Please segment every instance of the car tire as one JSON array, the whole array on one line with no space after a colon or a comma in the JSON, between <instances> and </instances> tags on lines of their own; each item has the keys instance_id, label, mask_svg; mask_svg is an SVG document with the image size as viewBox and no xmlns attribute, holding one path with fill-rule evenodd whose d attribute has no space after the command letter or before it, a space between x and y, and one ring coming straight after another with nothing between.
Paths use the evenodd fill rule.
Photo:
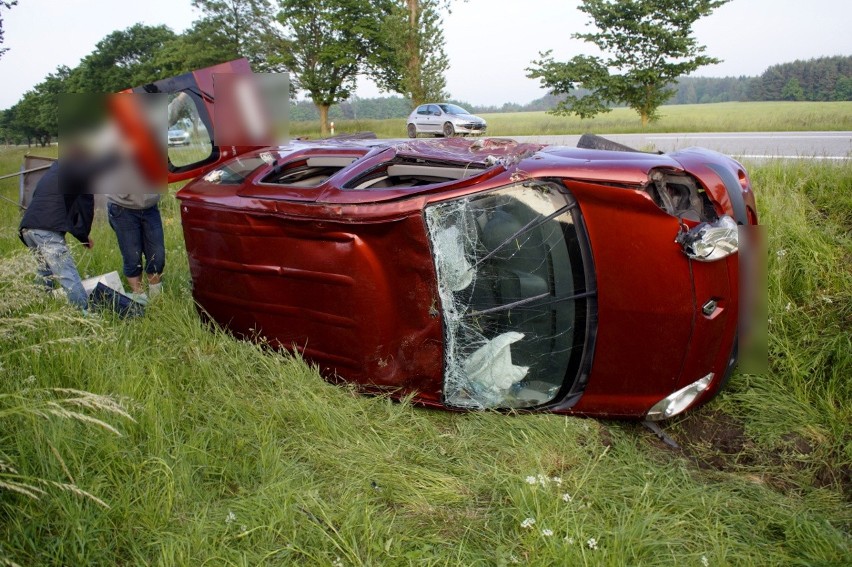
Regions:
<instances>
[{"instance_id":1,"label":"car tire","mask_svg":"<svg viewBox=\"0 0 852 567\"><path fill-rule=\"evenodd\" d=\"M407 127L407 134L409 138L416 138L417 136L417 132L416 127L413 123L409 123Z\"/></svg>"},{"instance_id":2,"label":"car tire","mask_svg":"<svg viewBox=\"0 0 852 567\"><path fill-rule=\"evenodd\" d=\"M451 122L447 122L443 124L443 129L442 129L444 137L448 137L447 138L455 136L455 131L453 126Z\"/></svg>"}]
</instances>

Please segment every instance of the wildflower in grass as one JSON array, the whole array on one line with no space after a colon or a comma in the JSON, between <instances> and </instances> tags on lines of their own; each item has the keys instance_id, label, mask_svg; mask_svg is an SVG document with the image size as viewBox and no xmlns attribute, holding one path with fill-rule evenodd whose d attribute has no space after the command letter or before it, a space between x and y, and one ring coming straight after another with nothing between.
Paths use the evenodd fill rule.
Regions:
<instances>
[{"instance_id":1,"label":"wildflower in grass","mask_svg":"<svg viewBox=\"0 0 852 567\"><path fill-rule=\"evenodd\" d=\"M827 296L824 295L820 297L823 301L829 304L832 304L833 302L831 298Z\"/></svg>"},{"instance_id":2,"label":"wildflower in grass","mask_svg":"<svg viewBox=\"0 0 852 567\"><path fill-rule=\"evenodd\" d=\"M792 303L790 302L788 302L785 307L785 309L787 312L791 311L792 307Z\"/></svg>"},{"instance_id":3,"label":"wildflower in grass","mask_svg":"<svg viewBox=\"0 0 852 567\"><path fill-rule=\"evenodd\" d=\"M785 249L780 249L776 252L776 256L779 258L783 258L787 254L787 250Z\"/></svg>"},{"instance_id":4,"label":"wildflower in grass","mask_svg":"<svg viewBox=\"0 0 852 567\"><path fill-rule=\"evenodd\" d=\"M244 533L248 531L248 529L246 525L241 525L240 530L243 534Z\"/></svg>"},{"instance_id":5,"label":"wildflower in grass","mask_svg":"<svg viewBox=\"0 0 852 567\"><path fill-rule=\"evenodd\" d=\"M557 485L557 486L561 486L562 484L562 478L557 476L553 476L555 477L551 477L551 481Z\"/></svg>"},{"instance_id":6,"label":"wildflower in grass","mask_svg":"<svg viewBox=\"0 0 852 567\"><path fill-rule=\"evenodd\" d=\"M534 476L531 475L526 477L525 482L531 485L535 485L537 481L537 480L535 476Z\"/></svg>"},{"instance_id":7,"label":"wildflower in grass","mask_svg":"<svg viewBox=\"0 0 852 567\"><path fill-rule=\"evenodd\" d=\"M572 496L568 493L564 493L562 496L562 500L567 503L567 502L571 502L573 500Z\"/></svg>"},{"instance_id":8,"label":"wildflower in grass","mask_svg":"<svg viewBox=\"0 0 852 567\"><path fill-rule=\"evenodd\" d=\"M564 541L570 545L572 545L575 543L575 539L574 538L569 536L565 536L563 539L563 541Z\"/></svg>"},{"instance_id":9,"label":"wildflower in grass","mask_svg":"<svg viewBox=\"0 0 852 567\"><path fill-rule=\"evenodd\" d=\"M343 567L343 563L340 557L336 557L336 558L332 564L333 567Z\"/></svg>"},{"instance_id":10,"label":"wildflower in grass","mask_svg":"<svg viewBox=\"0 0 852 567\"><path fill-rule=\"evenodd\" d=\"M234 512L229 510L225 520L226 524L230 524L235 521L236 521L236 516Z\"/></svg>"},{"instance_id":11,"label":"wildflower in grass","mask_svg":"<svg viewBox=\"0 0 852 567\"><path fill-rule=\"evenodd\" d=\"M532 527L535 523L536 521L533 517L528 517L523 520L520 524L522 528L528 529Z\"/></svg>"},{"instance_id":12,"label":"wildflower in grass","mask_svg":"<svg viewBox=\"0 0 852 567\"><path fill-rule=\"evenodd\" d=\"M703 566L704 567L708 567L709 565L709 561L705 555L702 555L701 558L701 563Z\"/></svg>"},{"instance_id":13,"label":"wildflower in grass","mask_svg":"<svg viewBox=\"0 0 852 567\"><path fill-rule=\"evenodd\" d=\"M520 564L520 560L514 555L510 555L509 560L510 563L513 564Z\"/></svg>"},{"instance_id":14,"label":"wildflower in grass","mask_svg":"<svg viewBox=\"0 0 852 567\"><path fill-rule=\"evenodd\" d=\"M542 529L541 534L546 537L550 537L554 534L553 530L549 529Z\"/></svg>"},{"instance_id":15,"label":"wildflower in grass","mask_svg":"<svg viewBox=\"0 0 852 567\"><path fill-rule=\"evenodd\" d=\"M588 548L592 550L596 550L598 549L598 545L597 540L593 537L592 537L588 539L586 543Z\"/></svg>"}]
</instances>

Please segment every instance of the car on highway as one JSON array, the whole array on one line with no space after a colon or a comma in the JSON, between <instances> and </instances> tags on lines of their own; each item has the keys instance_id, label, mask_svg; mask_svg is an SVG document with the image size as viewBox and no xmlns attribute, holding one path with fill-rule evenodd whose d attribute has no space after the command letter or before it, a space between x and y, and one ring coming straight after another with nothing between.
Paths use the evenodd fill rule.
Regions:
<instances>
[{"instance_id":1,"label":"car on highway","mask_svg":"<svg viewBox=\"0 0 852 567\"><path fill-rule=\"evenodd\" d=\"M177 192L192 281L192 294L202 316L240 336L299 353L330 381L355 384L361 391L451 410L539 411L623 419L656 420L670 418L713 399L730 377L737 359L741 228L759 223L751 183L743 166L728 156L694 147L665 154L639 152L595 136L584 136L577 147L550 146L495 138L418 140L330 139L251 148L217 147L211 118L215 96L193 98L214 142L210 156L193 164L169 167L171 180L195 178ZM211 92L210 73L196 72L160 85L193 93Z\"/></svg>"},{"instance_id":2,"label":"car on highway","mask_svg":"<svg viewBox=\"0 0 852 567\"><path fill-rule=\"evenodd\" d=\"M409 138L415 138L419 134L428 134L447 137L452 137L458 135L481 135L486 132L487 124L485 120L472 114L458 105L447 103L431 103L418 106L409 116L407 120L407 134Z\"/></svg>"}]
</instances>

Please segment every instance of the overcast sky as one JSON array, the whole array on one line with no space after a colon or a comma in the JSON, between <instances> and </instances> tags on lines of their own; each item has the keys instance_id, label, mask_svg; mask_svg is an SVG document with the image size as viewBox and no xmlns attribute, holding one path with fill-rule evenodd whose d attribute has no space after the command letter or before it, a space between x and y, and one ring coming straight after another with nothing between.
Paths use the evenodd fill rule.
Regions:
<instances>
[{"instance_id":1,"label":"overcast sky","mask_svg":"<svg viewBox=\"0 0 852 567\"><path fill-rule=\"evenodd\" d=\"M580 0L469 0L465 3L455 0L452 14L444 16L446 49L451 65L447 75L448 90L454 98L478 104L526 103L545 94L536 81L525 78L525 69L540 51L552 49L557 59L567 59L578 53L593 53L591 47L570 37L573 32L582 31L588 18L576 9ZM140 22L151 25L165 24L177 32L185 30L198 15L187 0L19 0L19 5L4 13L5 43L11 50L0 59L0 108L7 108L59 65L75 66L108 33ZM694 26L698 41L708 47L708 54L725 60L721 64L703 68L694 74L702 76L757 75L773 64L828 55L852 55L852 0L734 0ZM378 95L376 87L361 79L357 95L365 97Z\"/></svg>"}]
</instances>

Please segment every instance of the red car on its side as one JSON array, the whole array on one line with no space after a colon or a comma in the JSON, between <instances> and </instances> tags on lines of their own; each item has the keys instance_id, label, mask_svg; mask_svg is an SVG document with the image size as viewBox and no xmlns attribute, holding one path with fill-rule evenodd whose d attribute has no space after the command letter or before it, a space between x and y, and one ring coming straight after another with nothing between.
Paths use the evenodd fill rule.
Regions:
<instances>
[{"instance_id":1,"label":"red car on its side","mask_svg":"<svg viewBox=\"0 0 852 567\"><path fill-rule=\"evenodd\" d=\"M149 92L188 92L209 138L201 159L188 163L184 148L169 148L171 179L198 176L178 192L195 299L204 314L240 336L264 338L274 345L299 351L330 380L356 383L363 391L410 397L417 403L451 409L512 409L653 420L667 418L711 399L727 381L736 360L739 298L738 225L758 224L754 199L744 167L726 156L695 148L664 155L638 152L589 135L576 148L550 147L501 139L410 140L332 139L253 149L217 146L213 128L212 68L146 87Z\"/></svg>"}]
</instances>

